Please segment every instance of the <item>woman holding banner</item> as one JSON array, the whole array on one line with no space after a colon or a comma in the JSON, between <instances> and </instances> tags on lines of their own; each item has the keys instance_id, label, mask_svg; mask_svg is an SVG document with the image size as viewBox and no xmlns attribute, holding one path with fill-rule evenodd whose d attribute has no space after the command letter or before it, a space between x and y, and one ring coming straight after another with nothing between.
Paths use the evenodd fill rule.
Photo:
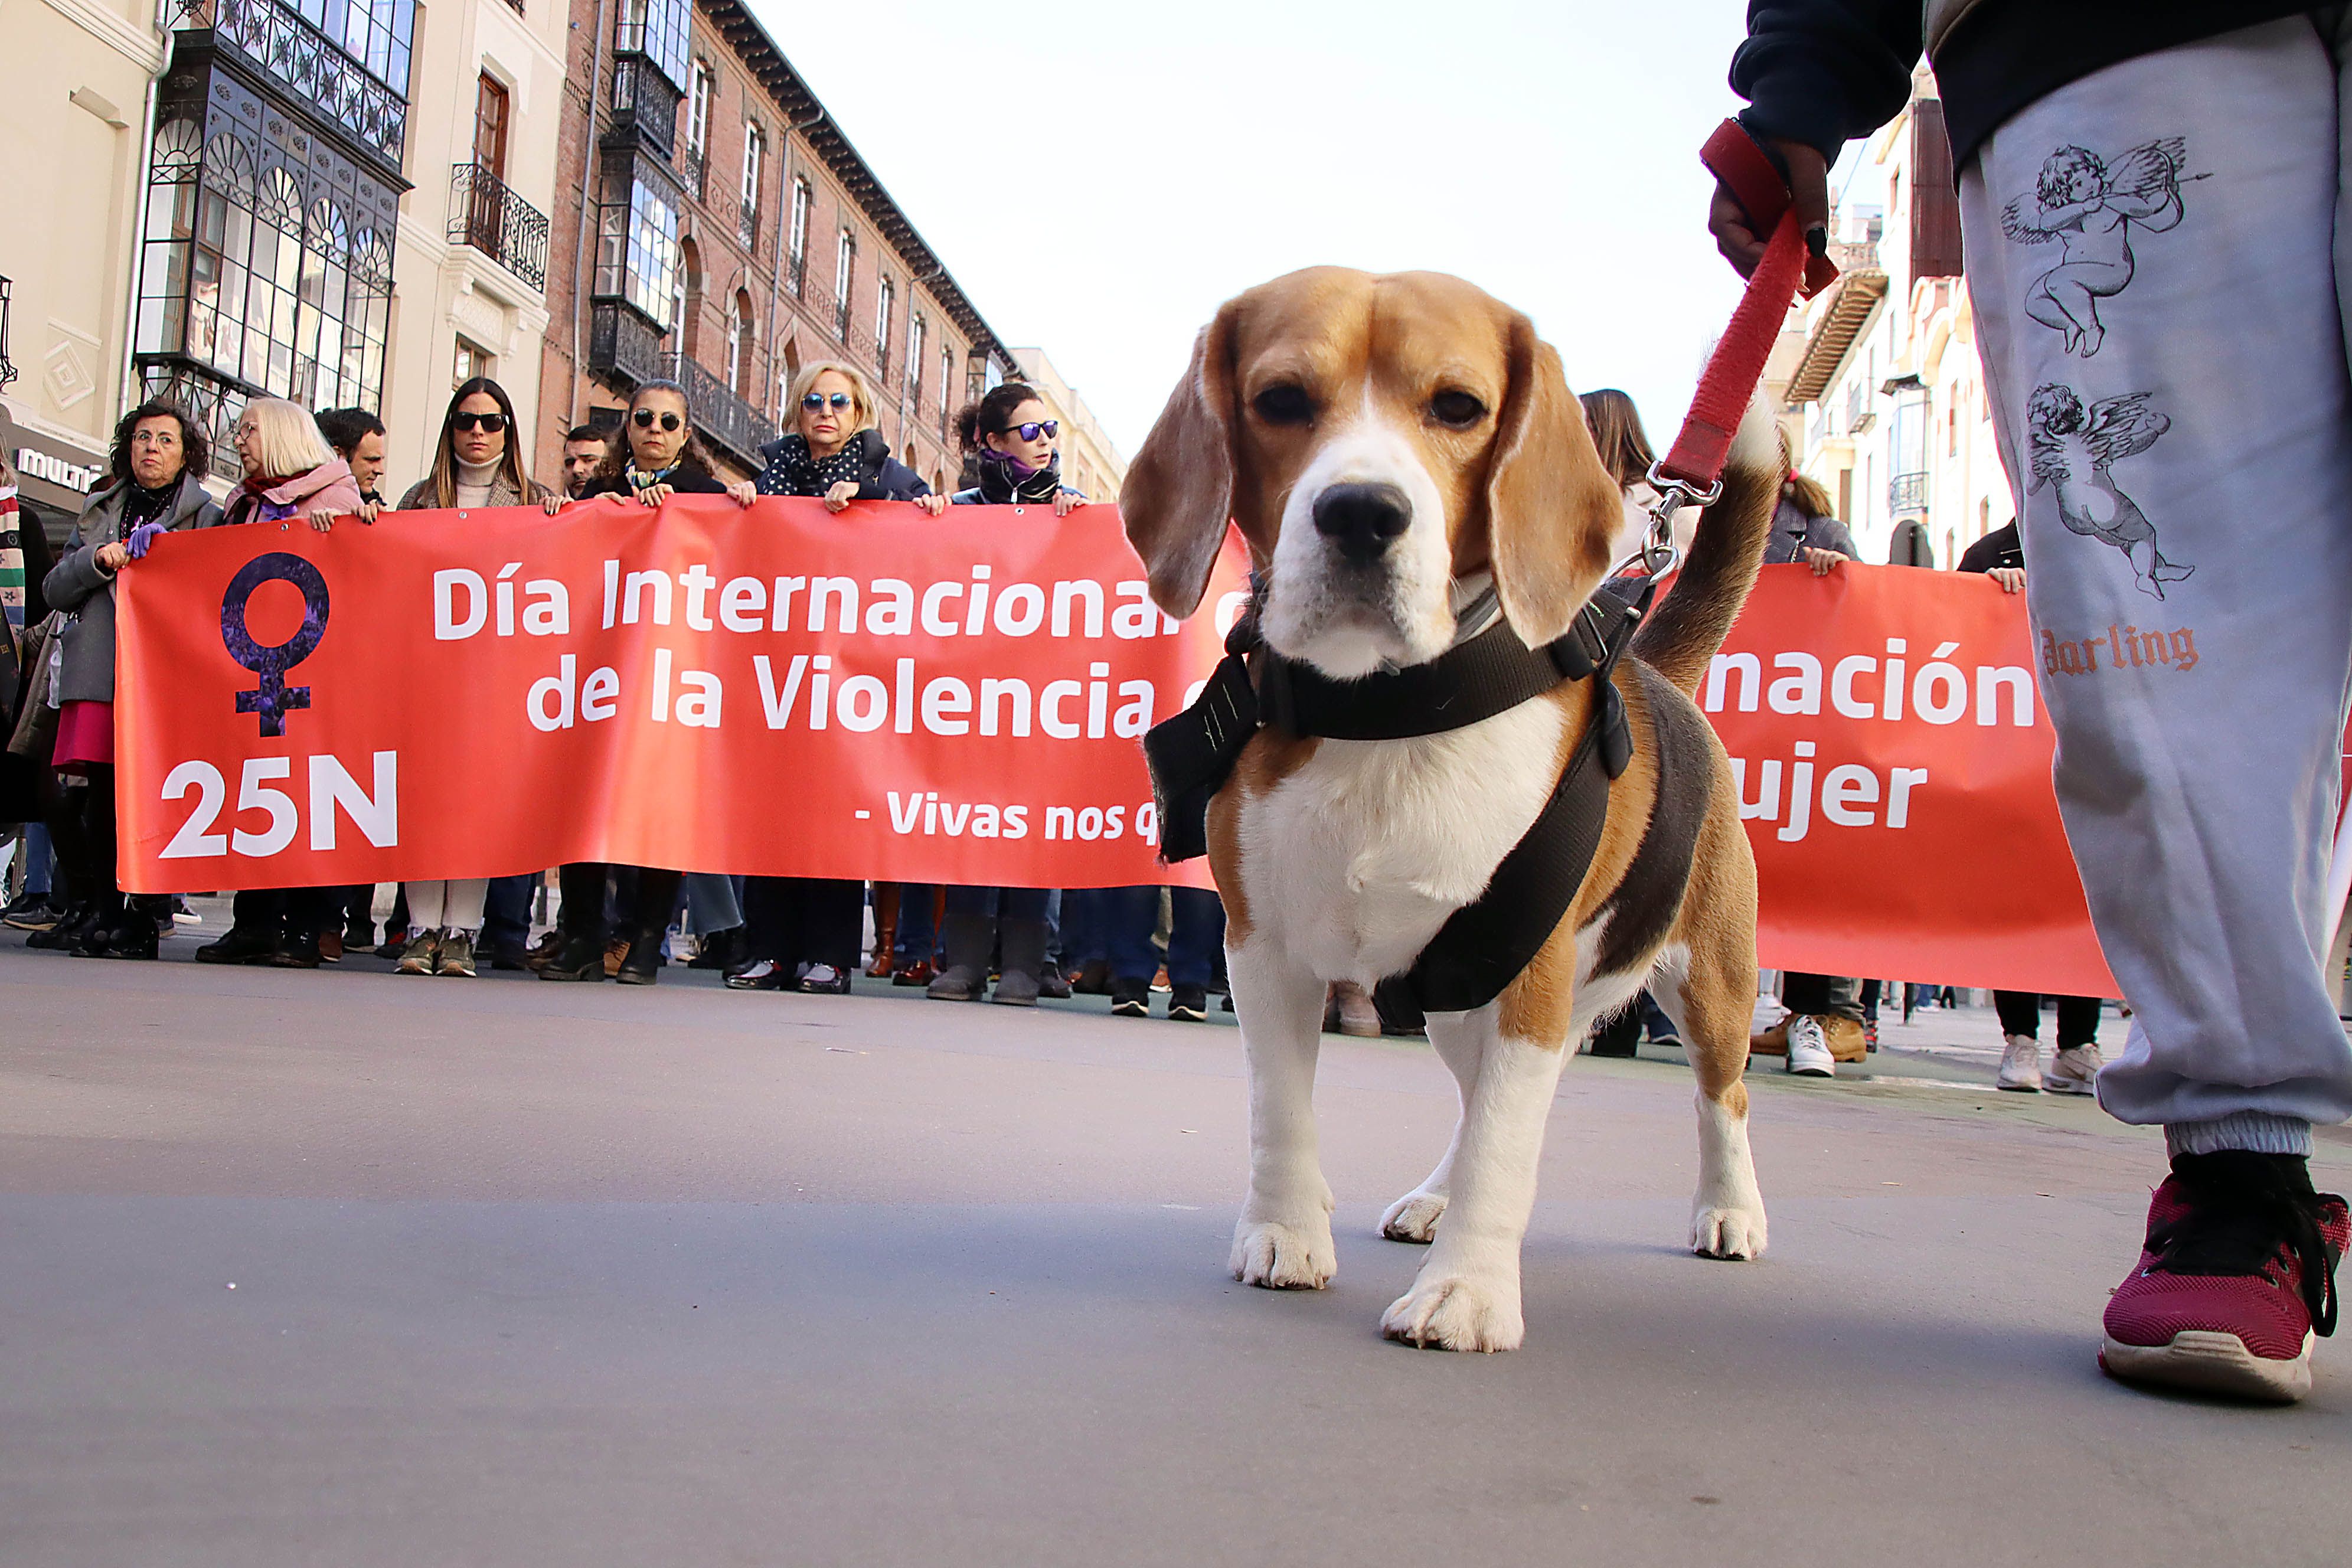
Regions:
<instances>
[{"instance_id":1,"label":"woman holding banner","mask_svg":"<svg viewBox=\"0 0 2352 1568\"><path fill-rule=\"evenodd\" d=\"M1004 1005L1034 1005L1044 986L1049 933L1048 889L987 887L950 887L946 890L944 931L945 964L926 987L929 999L973 1002L985 998L991 954L1000 951L1000 973L992 1000ZM962 448L979 460L980 483L950 498L956 505L1051 505L1057 519L1085 502L1083 494L1061 482L1055 443L1059 426L1033 388L1016 381L997 386L958 416ZM929 889L914 889L917 897L928 897Z\"/></svg>"},{"instance_id":2,"label":"woman holding banner","mask_svg":"<svg viewBox=\"0 0 2352 1568\"><path fill-rule=\"evenodd\" d=\"M542 981L596 982L611 976L626 984L653 984L656 981L666 933L678 900L682 873L675 869L616 868L600 861L566 864L560 872L562 942L539 973ZM749 483L730 487L715 475L698 438L687 392L674 381L652 380L638 384L623 418L623 440L612 444L596 472L570 507L606 499L656 508L675 495L730 495L740 504L749 504L755 492ZM625 911L617 944L607 915L606 892L615 869L635 874L620 877ZM616 968L607 966L607 949L625 942Z\"/></svg>"},{"instance_id":3,"label":"woman holding banner","mask_svg":"<svg viewBox=\"0 0 2352 1568\"><path fill-rule=\"evenodd\" d=\"M73 617L61 633L53 695L59 708L52 765L71 783L52 834L77 888L88 890L91 905L76 927L53 944L89 956L156 958L159 918L168 918L160 900L125 900L116 882L116 822L114 784L115 580L142 557L163 531L212 526L222 514L203 486L210 454L203 433L176 405L152 400L132 409L117 424L110 461L111 482L87 504L62 556L42 584L47 604Z\"/></svg>"},{"instance_id":4,"label":"woman holding banner","mask_svg":"<svg viewBox=\"0 0 2352 1568\"><path fill-rule=\"evenodd\" d=\"M759 494L816 497L830 512L840 513L854 500L910 500L938 517L947 503L908 467L895 460L876 426L876 400L862 373L843 362L819 361L803 367L790 385L786 399L795 416L795 429L761 448L768 465L755 482ZM730 988L846 994L858 963L864 894L862 882L809 878L751 878L745 889L747 964L726 977ZM901 911L910 906L902 893Z\"/></svg>"},{"instance_id":5,"label":"woman holding banner","mask_svg":"<svg viewBox=\"0 0 2352 1568\"><path fill-rule=\"evenodd\" d=\"M515 507L552 501L552 493L531 480L524 468L511 400L500 385L488 378L474 377L457 386L447 407L428 477L408 489L399 503L399 510ZM406 882L402 887L410 921L408 937L396 963L402 974L475 977L475 950L489 888L488 879L471 878Z\"/></svg>"}]
</instances>

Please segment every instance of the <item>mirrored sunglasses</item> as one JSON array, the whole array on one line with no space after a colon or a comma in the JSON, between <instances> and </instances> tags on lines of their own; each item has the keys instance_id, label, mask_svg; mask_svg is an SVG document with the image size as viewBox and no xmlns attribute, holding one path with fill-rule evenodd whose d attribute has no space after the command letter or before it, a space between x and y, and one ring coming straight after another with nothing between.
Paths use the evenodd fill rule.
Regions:
<instances>
[{"instance_id":1,"label":"mirrored sunglasses","mask_svg":"<svg viewBox=\"0 0 2352 1568\"><path fill-rule=\"evenodd\" d=\"M803 408L814 410L826 406L828 403L832 408L837 411L846 410L852 406L854 401L850 394L835 393L828 395L811 392L804 395L801 401Z\"/></svg>"},{"instance_id":2,"label":"mirrored sunglasses","mask_svg":"<svg viewBox=\"0 0 2352 1568\"><path fill-rule=\"evenodd\" d=\"M1058 437L1058 420L1025 423L1015 426L1000 427L995 434L1017 434L1024 442L1035 442L1042 436L1049 440Z\"/></svg>"}]
</instances>

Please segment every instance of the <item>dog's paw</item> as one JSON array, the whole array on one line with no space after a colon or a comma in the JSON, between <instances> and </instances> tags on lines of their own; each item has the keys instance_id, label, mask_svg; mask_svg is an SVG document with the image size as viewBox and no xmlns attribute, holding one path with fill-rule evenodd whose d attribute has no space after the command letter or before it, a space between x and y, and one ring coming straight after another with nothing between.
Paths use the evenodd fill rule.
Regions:
<instances>
[{"instance_id":1,"label":"dog's paw","mask_svg":"<svg viewBox=\"0 0 2352 1568\"><path fill-rule=\"evenodd\" d=\"M1701 1205L1695 1210L1691 1246L1698 1256L1728 1260L1754 1260L1764 1252L1767 1240L1767 1220L1760 1205L1745 1206Z\"/></svg>"},{"instance_id":2,"label":"dog's paw","mask_svg":"<svg viewBox=\"0 0 2352 1568\"><path fill-rule=\"evenodd\" d=\"M1426 1246L1433 1239L1439 1220L1446 1208L1447 1199L1444 1194L1416 1191L1399 1199L1388 1208L1381 1219L1381 1235L1388 1239Z\"/></svg>"},{"instance_id":3,"label":"dog's paw","mask_svg":"<svg viewBox=\"0 0 2352 1568\"><path fill-rule=\"evenodd\" d=\"M1501 1286L1462 1276L1417 1279L1412 1289L1386 1310L1381 1327L1387 1337L1420 1347L1465 1352L1500 1352L1518 1348L1525 1334L1519 1295L1516 1283Z\"/></svg>"},{"instance_id":4,"label":"dog's paw","mask_svg":"<svg viewBox=\"0 0 2352 1568\"><path fill-rule=\"evenodd\" d=\"M1336 1273L1336 1250L1328 1217L1319 1215L1313 1222L1297 1225L1244 1219L1236 1227L1229 1265L1234 1278L1247 1285L1280 1289L1319 1289L1328 1285Z\"/></svg>"}]
</instances>

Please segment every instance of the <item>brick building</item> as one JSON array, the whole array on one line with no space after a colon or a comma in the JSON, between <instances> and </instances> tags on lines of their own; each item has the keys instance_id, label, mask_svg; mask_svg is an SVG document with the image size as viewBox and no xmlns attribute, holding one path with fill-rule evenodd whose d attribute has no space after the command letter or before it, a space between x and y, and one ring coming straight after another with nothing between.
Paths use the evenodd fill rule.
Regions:
<instances>
[{"instance_id":1,"label":"brick building","mask_svg":"<svg viewBox=\"0 0 2352 1568\"><path fill-rule=\"evenodd\" d=\"M731 478L756 470L756 448L783 424L782 388L801 365L829 357L856 363L878 389L880 430L898 456L940 489L951 487L961 466L952 442L952 411L1016 369L1012 357L758 21L736 0L572 0L572 57L562 129L546 296L549 318L533 471L556 474L562 431L573 423L613 422L628 389L647 378L675 377L690 390L707 447Z\"/></svg>"}]
</instances>

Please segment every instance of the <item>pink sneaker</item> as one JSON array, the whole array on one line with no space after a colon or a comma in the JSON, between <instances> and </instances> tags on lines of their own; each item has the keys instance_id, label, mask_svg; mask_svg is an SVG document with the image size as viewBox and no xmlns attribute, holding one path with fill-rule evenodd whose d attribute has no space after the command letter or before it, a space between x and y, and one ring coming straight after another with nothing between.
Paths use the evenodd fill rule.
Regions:
<instances>
[{"instance_id":1,"label":"pink sneaker","mask_svg":"<svg viewBox=\"0 0 2352 1568\"><path fill-rule=\"evenodd\" d=\"M2336 1320L2334 1268L2352 1240L2352 1219L2343 1197L2313 1192L2304 1159L2242 1152L2176 1157L2172 1173L2154 1193L2140 1263L2112 1295L2105 1310L2101 1365L2113 1377L2257 1400L2291 1404L2309 1393L2315 1337L2332 1334Z\"/></svg>"}]
</instances>

